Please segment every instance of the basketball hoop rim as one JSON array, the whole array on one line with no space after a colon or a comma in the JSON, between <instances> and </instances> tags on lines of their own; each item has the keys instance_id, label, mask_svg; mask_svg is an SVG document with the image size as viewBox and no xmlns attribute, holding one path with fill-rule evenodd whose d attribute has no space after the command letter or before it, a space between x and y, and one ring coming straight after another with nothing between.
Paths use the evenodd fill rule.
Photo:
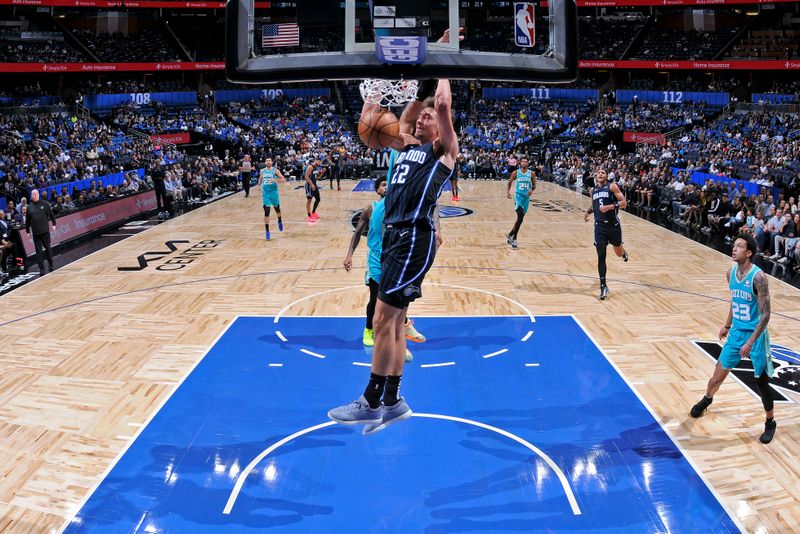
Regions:
<instances>
[{"instance_id":1,"label":"basketball hoop rim","mask_svg":"<svg viewBox=\"0 0 800 534\"><path fill-rule=\"evenodd\" d=\"M417 94L418 86L418 81L413 79L407 79L391 80L376 78L364 78L359 85L359 89L363 100L367 103L380 105L382 107L401 106L415 99Z\"/></svg>"}]
</instances>

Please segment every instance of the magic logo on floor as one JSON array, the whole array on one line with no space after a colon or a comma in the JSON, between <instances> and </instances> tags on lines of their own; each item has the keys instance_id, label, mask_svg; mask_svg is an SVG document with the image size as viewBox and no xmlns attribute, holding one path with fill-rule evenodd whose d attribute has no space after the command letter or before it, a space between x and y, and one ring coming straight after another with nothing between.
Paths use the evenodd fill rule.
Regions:
<instances>
[{"instance_id":1,"label":"magic logo on floor","mask_svg":"<svg viewBox=\"0 0 800 534\"><path fill-rule=\"evenodd\" d=\"M775 344L770 345L775 371L770 382L774 387L775 402L792 404L796 402L783 393L779 388L800 394L800 353L788 347ZM752 360L743 358L731 372L738 381L754 395L760 398L759 392L754 374ZM722 349L720 343L715 341L694 341L694 344L714 360L718 362Z\"/></svg>"}]
</instances>

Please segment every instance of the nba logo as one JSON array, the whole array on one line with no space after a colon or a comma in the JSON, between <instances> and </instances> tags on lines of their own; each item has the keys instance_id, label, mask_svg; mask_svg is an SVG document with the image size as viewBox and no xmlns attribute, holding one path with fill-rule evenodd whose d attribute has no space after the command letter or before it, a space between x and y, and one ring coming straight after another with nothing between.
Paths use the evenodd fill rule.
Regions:
<instances>
[{"instance_id":1,"label":"nba logo","mask_svg":"<svg viewBox=\"0 0 800 534\"><path fill-rule=\"evenodd\" d=\"M514 2L515 16L515 45L522 47L533 47L535 42L534 13L534 7L532 3L526 2Z\"/></svg>"}]
</instances>

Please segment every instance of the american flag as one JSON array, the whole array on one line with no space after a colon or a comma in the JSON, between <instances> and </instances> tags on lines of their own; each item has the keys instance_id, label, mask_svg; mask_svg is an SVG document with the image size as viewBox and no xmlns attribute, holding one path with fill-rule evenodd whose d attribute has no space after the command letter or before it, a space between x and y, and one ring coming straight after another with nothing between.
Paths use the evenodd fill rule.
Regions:
<instances>
[{"instance_id":1,"label":"american flag","mask_svg":"<svg viewBox=\"0 0 800 534\"><path fill-rule=\"evenodd\" d=\"M262 47L297 46L299 46L299 26L295 23L284 23L280 24L267 24L262 27Z\"/></svg>"}]
</instances>

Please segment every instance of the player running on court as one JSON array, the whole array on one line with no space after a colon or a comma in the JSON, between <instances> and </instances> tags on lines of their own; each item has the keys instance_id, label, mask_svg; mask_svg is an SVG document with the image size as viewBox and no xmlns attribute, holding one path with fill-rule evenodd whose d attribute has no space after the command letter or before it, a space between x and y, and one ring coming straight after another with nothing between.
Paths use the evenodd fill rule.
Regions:
<instances>
[{"instance_id":1,"label":"player running on court","mask_svg":"<svg viewBox=\"0 0 800 534\"><path fill-rule=\"evenodd\" d=\"M627 262L629 257L623 246L622 231L618 213L620 208L627 207L627 201L618 186L614 183L609 184L607 171L600 169L595 172L595 187L589 191L592 198L592 206L587 209L583 218L588 223L589 215L593 213L595 222L594 229L594 243L598 258L598 270L600 281L600 300L605 300L610 292L606 283L606 263L607 245L611 244L617 256Z\"/></svg>"},{"instance_id":2,"label":"player running on court","mask_svg":"<svg viewBox=\"0 0 800 534\"><path fill-rule=\"evenodd\" d=\"M283 231L283 227L278 187L277 183L286 181L280 170L274 167L272 158L265 159L265 168L261 169L259 173L259 181L261 185L264 214L264 221L267 241L271 240L270 229L270 208L274 207L277 218L279 232Z\"/></svg>"},{"instance_id":3,"label":"player running on court","mask_svg":"<svg viewBox=\"0 0 800 534\"><path fill-rule=\"evenodd\" d=\"M529 208L530 199L536 186L536 175L528 166L529 162L527 157L524 156L519 159L519 168L512 172L508 180L507 187L507 198L512 199L511 192L512 184L516 182L515 194L514 198L515 202L515 212L517 217L514 225L512 229L507 235L507 243L514 249L518 249L518 233L524 218Z\"/></svg>"}]
</instances>

